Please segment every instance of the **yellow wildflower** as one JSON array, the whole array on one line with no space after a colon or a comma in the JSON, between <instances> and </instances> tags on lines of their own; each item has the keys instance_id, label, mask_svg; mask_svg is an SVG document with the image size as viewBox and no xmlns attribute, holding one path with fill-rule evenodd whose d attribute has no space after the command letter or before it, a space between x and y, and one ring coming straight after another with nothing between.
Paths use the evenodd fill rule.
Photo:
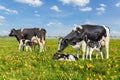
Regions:
<instances>
[{"instance_id":1,"label":"yellow wildflower","mask_svg":"<svg viewBox=\"0 0 120 80\"><path fill-rule=\"evenodd\" d=\"M84 67L85 66L79 65L80 69L83 69Z\"/></svg>"}]
</instances>

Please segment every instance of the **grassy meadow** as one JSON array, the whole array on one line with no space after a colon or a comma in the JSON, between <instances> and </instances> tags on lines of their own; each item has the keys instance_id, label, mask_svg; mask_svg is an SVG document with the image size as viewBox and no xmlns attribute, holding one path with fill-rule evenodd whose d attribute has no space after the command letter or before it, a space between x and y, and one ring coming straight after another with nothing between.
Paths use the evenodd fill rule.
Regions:
<instances>
[{"instance_id":1,"label":"grassy meadow","mask_svg":"<svg viewBox=\"0 0 120 80\"><path fill-rule=\"evenodd\" d=\"M110 42L110 54L109 59L101 59L100 54L98 59L95 58L95 54L93 53L93 59L91 62L88 58L88 60L82 60L81 55L82 57L82 52L80 55L80 59L77 61L76 62L72 61L55 61L52 59L53 55L57 50L58 44L58 40L56 39L47 39L46 44L47 51L40 53L39 54L39 49L40 48L36 47L36 50L32 52L18 51L18 43L16 39L14 38L0 38L0 80L120 80L120 39L111 39ZM64 51L64 53L67 53L76 55L76 53L75 49L74 49L69 46Z\"/></svg>"}]
</instances>

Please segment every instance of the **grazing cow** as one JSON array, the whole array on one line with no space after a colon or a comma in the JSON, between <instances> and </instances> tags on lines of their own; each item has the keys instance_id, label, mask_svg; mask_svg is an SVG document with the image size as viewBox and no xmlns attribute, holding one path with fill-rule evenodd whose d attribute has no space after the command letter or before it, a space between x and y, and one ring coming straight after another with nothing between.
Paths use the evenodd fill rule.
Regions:
<instances>
[{"instance_id":1,"label":"grazing cow","mask_svg":"<svg viewBox=\"0 0 120 80\"><path fill-rule=\"evenodd\" d=\"M109 28L105 26L93 25L80 25L82 26L78 26L73 29L68 35L61 39L60 39L58 48L58 52L62 52L68 45L70 45L78 51L76 52L79 53L79 49L82 44L82 50L83 54L82 57L84 60L84 57L86 49L86 44L87 46L86 42L89 41L95 41L100 42L102 46L105 46L107 54L106 58L109 58L109 36L110 38L109 32ZM77 53L77 57L79 57L79 56ZM86 38L86 34L87 36L87 41Z\"/></svg>"},{"instance_id":2,"label":"grazing cow","mask_svg":"<svg viewBox=\"0 0 120 80\"><path fill-rule=\"evenodd\" d=\"M67 54L63 54L55 53L53 57L54 60L63 60L70 61L74 61L78 60L78 57L77 57L73 55Z\"/></svg>"},{"instance_id":3,"label":"grazing cow","mask_svg":"<svg viewBox=\"0 0 120 80\"><path fill-rule=\"evenodd\" d=\"M27 28L23 29L17 29L19 30L12 29L9 35L10 36L15 36L20 43L20 41L21 39L30 40L33 44L39 44L40 48L40 52L44 51L45 47L45 42L46 30L42 28ZM19 45L19 49L21 49L21 45ZM38 43L36 43L36 42L37 42Z\"/></svg>"}]
</instances>

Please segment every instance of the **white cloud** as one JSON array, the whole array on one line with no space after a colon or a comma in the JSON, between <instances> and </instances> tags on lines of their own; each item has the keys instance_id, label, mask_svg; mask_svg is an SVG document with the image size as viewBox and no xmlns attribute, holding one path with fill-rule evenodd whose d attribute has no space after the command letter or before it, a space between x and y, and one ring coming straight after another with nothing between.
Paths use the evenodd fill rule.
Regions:
<instances>
[{"instance_id":1,"label":"white cloud","mask_svg":"<svg viewBox=\"0 0 120 80\"><path fill-rule=\"evenodd\" d=\"M35 14L35 16L39 17L41 15L39 14Z\"/></svg>"},{"instance_id":2,"label":"white cloud","mask_svg":"<svg viewBox=\"0 0 120 80\"><path fill-rule=\"evenodd\" d=\"M116 7L120 7L120 2L119 2L115 4Z\"/></svg>"},{"instance_id":3,"label":"white cloud","mask_svg":"<svg viewBox=\"0 0 120 80\"><path fill-rule=\"evenodd\" d=\"M50 22L45 25L49 27L54 27L54 26L56 27L63 24L60 22ZM57 25L58 26L56 26L56 25Z\"/></svg>"},{"instance_id":4,"label":"white cloud","mask_svg":"<svg viewBox=\"0 0 120 80\"><path fill-rule=\"evenodd\" d=\"M58 8L59 7L55 5L53 6L49 9L56 11L56 12L60 12L62 11Z\"/></svg>"},{"instance_id":5,"label":"white cloud","mask_svg":"<svg viewBox=\"0 0 120 80\"><path fill-rule=\"evenodd\" d=\"M100 4L100 7L95 9L98 11L97 14L100 15L104 13L105 13L106 7L106 5L104 4Z\"/></svg>"},{"instance_id":6,"label":"white cloud","mask_svg":"<svg viewBox=\"0 0 120 80\"><path fill-rule=\"evenodd\" d=\"M88 0L58 0L60 1L64 4L66 4L76 6L80 7L85 6L91 1Z\"/></svg>"},{"instance_id":7,"label":"white cloud","mask_svg":"<svg viewBox=\"0 0 120 80\"><path fill-rule=\"evenodd\" d=\"M0 16L0 20L4 20L6 18L4 16Z\"/></svg>"},{"instance_id":8,"label":"white cloud","mask_svg":"<svg viewBox=\"0 0 120 80\"><path fill-rule=\"evenodd\" d=\"M101 7L106 7L106 5L104 4L100 4Z\"/></svg>"},{"instance_id":9,"label":"white cloud","mask_svg":"<svg viewBox=\"0 0 120 80\"><path fill-rule=\"evenodd\" d=\"M0 10L2 10L9 14L9 13L18 14L18 11L16 10L9 9L5 7L0 5Z\"/></svg>"},{"instance_id":10,"label":"white cloud","mask_svg":"<svg viewBox=\"0 0 120 80\"><path fill-rule=\"evenodd\" d=\"M92 11L92 8L90 7L83 7L85 8L80 8L80 11L85 11L83 12L88 11Z\"/></svg>"},{"instance_id":11,"label":"white cloud","mask_svg":"<svg viewBox=\"0 0 120 80\"><path fill-rule=\"evenodd\" d=\"M37 7L42 5L44 3L40 0L14 0L17 2L28 4L30 6Z\"/></svg>"}]
</instances>

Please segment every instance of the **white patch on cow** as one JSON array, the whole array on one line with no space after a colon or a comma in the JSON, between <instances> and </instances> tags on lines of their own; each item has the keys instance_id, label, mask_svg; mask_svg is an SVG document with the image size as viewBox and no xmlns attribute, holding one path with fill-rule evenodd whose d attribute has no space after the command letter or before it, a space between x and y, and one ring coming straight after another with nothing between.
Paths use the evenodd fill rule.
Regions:
<instances>
[{"instance_id":1,"label":"white patch on cow","mask_svg":"<svg viewBox=\"0 0 120 80\"><path fill-rule=\"evenodd\" d=\"M60 58L57 60L66 60L64 58Z\"/></svg>"},{"instance_id":2,"label":"white patch on cow","mask_svg":"<svg viewBox=\"0 0 120 80\"><path fill-rule=\"evenodd\" d=\"M77 49L81 48L79 47L85 42L83 41L79 41L81 42L77 42L76 45L70 45L74 48Z\"/></svg>"},{"instance_id":3,"label":"white patch on cow","mask_svg":"<svg viewBox=\"0 0 120 80\"><path fill-rule=\"evenodd\" d=\"M23 48L24 45L22 40L20 40L19 46L19 50L20 52L21 48Z\"/></svg>"},{"instance_id":4,"label":"white patch on cow","mask_svg":"<svg viewBox=\"0 0 120 80\"><path fill-rule=\"evenodd\" d=\"M69 55L69 61L76 61L75 57L73 55Z\"/></svg>"},{"instance_id":5,"label":"white patch on cow","mask_svg":"<svg viewBox=\"0 0 120 80\"><path fill-rule=\"evenodd\" d=\"M36 43L34 44L38 44L38 37L37 36L33 36L31 40L31 42Z\"/></svg>"},{"instance_id":6,"label":"white patch on cow","mask_svg":"<svg viewBox=\"0 0 120 80\"><path fill-rule=\"evenodd\" d=\"M23 29L22 27L21 32L23 32L24 28Z\"/></svg>"},{"instance_id":7,"label":"white patch on cow","mask_svg":"<svg viewBox=\"0 0 120 80\"><path fill-rule=\"evenodd\" d=\"M71 45L73 48L78 49L79 49L81 44L82 44L82 42L78 42L78 43L75 44L77 45Z\"/></svg>"},{"instance_id":8,"label":"white patch on cow","mask_svg":"<svg viewBox=\"0 0 120 80\"><path fill-rule=\"evenodd\" d=\"M41 28L38 29L41 30Z\"/></svg>"},{"instance_id":9,"label":"white patch on cow","mask_svg":"<svg viewBox=\"0 0 120 80\"><path fill-rule=\"evenodd\" d=\"M83 29L83 27L81 25L77 26L81 29Z\"/></svg>"},{"instance_id":10,"label":"white patch on cow","mask_svg":"<svg viewBox=\"0 0 120 80\"><path fill-rule=\"evenodd\" d=\"M83 27L79 25L79 26L73 28L74 31L77 31L77 28L83 29Z\"/></svg>"}]
</instances>

